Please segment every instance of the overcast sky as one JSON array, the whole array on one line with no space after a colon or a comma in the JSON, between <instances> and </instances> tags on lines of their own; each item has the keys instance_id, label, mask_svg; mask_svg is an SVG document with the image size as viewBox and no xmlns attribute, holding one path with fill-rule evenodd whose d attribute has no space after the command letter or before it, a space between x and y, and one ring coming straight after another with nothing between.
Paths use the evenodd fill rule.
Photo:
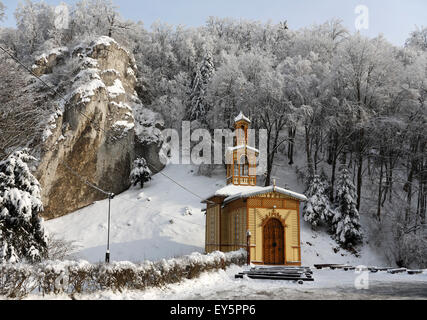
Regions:
<instances>
[{"instance_id":1,"label":"overcast sky","mask_svg":"<svg viewBox=\"0 0 427 320\"><path fill-rule=\"evenodd\" d=\"M150 27L153 22L157 20L174 25L198 26L203 25L209 16L240 18L266 22L270 20L276 22L287 20L290 28L295 29L317 23L322 23L332 18L339 18L343 20L345 25L352 31L356 30L355 23L358 16L355 12L357 6L364 5L369 9L369 28L361 30L363 34L373 37L381 33L394 44L403 45L409 34L417 26L427 26L427 0L421 0L296 0L112 0L118 7L123 17L137 21L142 20L146 28ZM19 1L5 0L0 0L7 6L7 20L1 24L5 26L15 26L13 13ZM77 0L44 0L48 3L56 5L62 2L73 4Z\"/></svg>"}]
</instances>

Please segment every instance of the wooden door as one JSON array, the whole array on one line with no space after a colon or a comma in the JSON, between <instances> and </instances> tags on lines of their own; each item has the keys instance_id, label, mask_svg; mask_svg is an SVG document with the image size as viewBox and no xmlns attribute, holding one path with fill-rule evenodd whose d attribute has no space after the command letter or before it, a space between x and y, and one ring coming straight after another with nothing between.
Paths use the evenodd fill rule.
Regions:
<instances>
[{"instance_id":1,"label":"wooden door","mask_svg":"<svg viewBox=\"0 0 427 320\"><path fill-rule=\"evenodd\" d=\"M272 218L268 221L264 227L263 232L263 244L264 260L264 264L271 265L285 265L284 257L285 256L284 249L285 245L284 240L284 228L281 222L277 219Z\"/></svg>"}]
</instances>

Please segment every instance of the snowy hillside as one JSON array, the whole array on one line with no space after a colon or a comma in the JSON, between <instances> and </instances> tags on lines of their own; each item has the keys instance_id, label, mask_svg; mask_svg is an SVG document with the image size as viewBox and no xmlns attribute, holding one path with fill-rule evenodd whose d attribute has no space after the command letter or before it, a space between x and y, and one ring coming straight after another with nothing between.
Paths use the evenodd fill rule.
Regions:
<instances>
[{"instance_id":1,"label":"snowy hillside","mask_svg":"<svg viewBox=\"0 0 427 320\"><path fill-rule=\"evenodd\" d=\"M144 260L155 260L180 256L194 252L204 252L205 216L202 210L205 206L200 203L200 199L176 185L162 174L156 174L144 189L133 188L117 196L112 202L112 218L111 249L112 261L124 260L136 262ZM103 261L106 249L108 201L101 201L64 217L46 222L48 232L70 241L75 241L79 248L75 255L80 258L93 262ZM386 263L368 247L364 247L361 253L361 257L357 258L342 250L335 253L333 249L339 246L325 232L313 232L307 223L302 222L302 235L303 249L302 256L304 265L312 265L316 263L346 263L359 264L382 265ZM225 172L221 171L215 173L212 178L198 176L196 167L188 165L168 165L163 173L181 183L186 187L202 197L207 197L225 185ZM278 184L286 185L292 190L302 193L302 186L296 181L294 172L290 168L279 171L283 173Z\"/></svg>"}]
</instances>

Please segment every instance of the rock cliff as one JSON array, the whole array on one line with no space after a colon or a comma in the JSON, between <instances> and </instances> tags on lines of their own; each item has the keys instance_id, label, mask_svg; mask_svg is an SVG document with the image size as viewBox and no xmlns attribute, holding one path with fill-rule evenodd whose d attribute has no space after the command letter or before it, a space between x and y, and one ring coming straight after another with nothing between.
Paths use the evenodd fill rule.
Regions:
<instances>
[{"instance_id":1,"label":"rock cliff","mask_svg":"<svg viewBox=\"0 0 427 320\"><path fill-rule=\"evenodd\" d=\"M40 149L40 161L38 165L36 175L43 188L42 197L45 208L44 217L49 219L61 216L91 204L106 197L105 195L85 184L82 180L86 180L109 192L120 193L129 188L129 176L135 155L135 120L133 114L133 108L140 103L134 90L136 82L136 68L134 60L129 53L112 39L107 37L102 37L89 45L76 47L68 53L68 63L72 63L70 79L62 86L65 93L61 98L58 109L51 119L43 135L43 142ZM38 60L33 69L42 75L51 72L58 64L55 53ZM64 49L59 56L64 61Z\"/></svg>"}]
</instances>

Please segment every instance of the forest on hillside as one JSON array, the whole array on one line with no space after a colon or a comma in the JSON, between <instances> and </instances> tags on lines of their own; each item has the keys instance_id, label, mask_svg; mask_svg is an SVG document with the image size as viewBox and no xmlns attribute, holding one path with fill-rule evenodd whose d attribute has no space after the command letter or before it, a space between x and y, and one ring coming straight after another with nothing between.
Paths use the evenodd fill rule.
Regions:
<instances>
[{"instance_id":1,"label":"forest on hillside","mask_svg":"<svg viewBox=\"0 0 427 320\"><path fill-rule=\"evenodd\" d=\"M367 225L364 239L383 248L398 265L427 266L427 237L426 224L427 188L427 28L417 28L410 34L404 47L394 46L383 37L368 38L357 33L351 34L338 19L296 30L285 21L278 24L210 17L202 27L174 26L159 22L147 27L143 23L123 19L111 1L81 0L71 9L68 28L57 28L55 8L43 2L28 0L19 5L15 13L17 28L0 28L0 44L29 67L38 56L59 48L73 48L98 36L111 36L134 56L138 70L137 94L144 106L162 114L168 128L180 129L181 121L192 121L192 127L213 129L232 128L234 118L241 110L251 117L253 129L266 129L268 136L268 156L264 183L270 186L273 167L286 159L287 165L294 165L307 187L307 195L312 201L305 218L315 227L330 226L335 232L344 226L334 226L333 213L337 206L348 206L350 220L360 215ZM48 95L40 91L26 70L0 51L0 159L4 159L13 148L30 145L39 138L53 110ZM50 77L51 83L59 88L65 73ZM355 245L363 235L358 231L353 240ZM0 20L3 16L4 6L0 3Z\"/></svg>"}]
</instances>

